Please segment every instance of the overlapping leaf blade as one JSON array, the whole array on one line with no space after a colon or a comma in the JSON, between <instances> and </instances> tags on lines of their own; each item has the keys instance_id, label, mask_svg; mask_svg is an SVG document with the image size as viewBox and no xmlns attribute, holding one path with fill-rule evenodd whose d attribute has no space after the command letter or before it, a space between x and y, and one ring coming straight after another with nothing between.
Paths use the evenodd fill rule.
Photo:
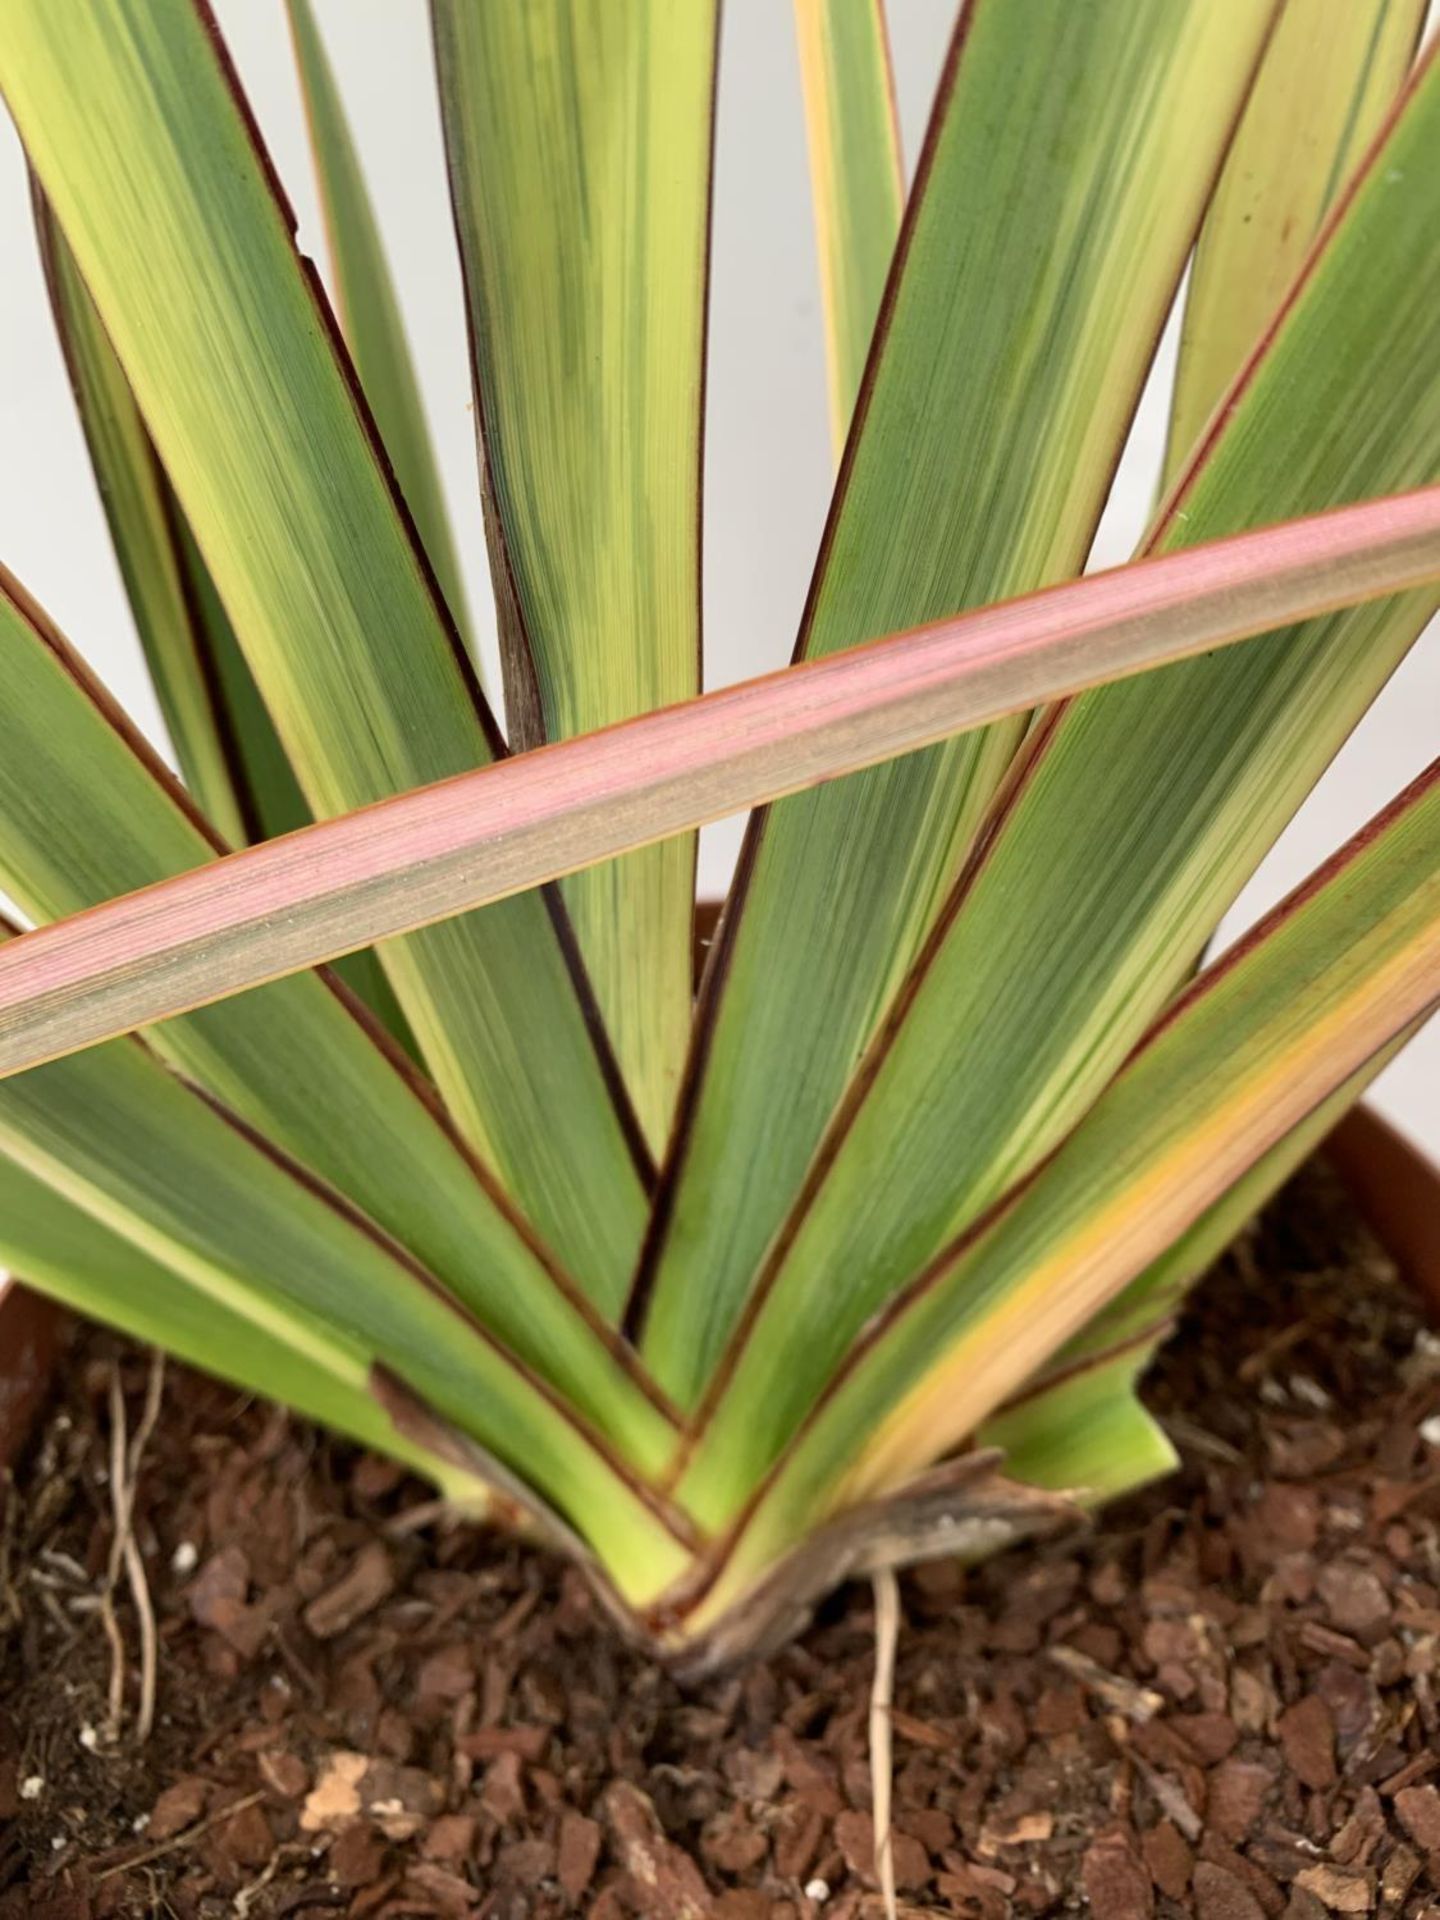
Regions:
<instances>
[{"instance_id":1,"label":"overlapping leaf blade","mask_svg":"<svg viewBox=\"0 0 1440 1920\"><path fill-rule=\"evenodd\" d=\"M1264 925L1244 948L1211 970L1157 1028L1043 1172L915 1280L876 1323L812 1413L759 1494L687 1626L700 1629L824 1514L899 1483L964 1440L1036 1367L1213 1205L1242 1174L1440 998L1440 762Z\"/></svg>"},{"instance_id":2,"label":"overlapping leaf blade","mask_svg":"<svg viewBox=\"0 0 1440 1920\"><path fill-rule=\"evenodd\" d=\"M25 1275L27 1284L75 1311L118 1328L244 1390L277 1401L367 1447L393 1455L432 1480L456 1504L484 1507L485 1487L401 1435L368 1389L362 1357L349 1342L327 1340L326 1330L292 1304L285 1312L304 1331L293 1341L205 1291L70 1202L0 1154L0 1263Z\"/></svg>"},{"instance_id":3,"label":"overlapping leaf blade","mask_svg":"<svg viewBox=\"0 0 1440 1920\"><path fill-rule=\"evenodd\" d=\"M221 838L237 846L293 830L312 818L243 655L71 255L41 194L36 192L36 223L56 325L127 595L184 781ZM375 954L362 951L341 962L342 977L407 1044L408 1029Z\"/></svg>"},{"instance_id":4,"label":"overlapping leaf blade","mask_svg":"<svg viewBox=\"0 0 1440 1920\"><path fill-rule=\"evenodd\" d=\"M469 638L462 579L420 393L389 266L342 99L309 0L286 0L335 282L338 313L356 369L406 503L457 628Z\"/></svg>"},{"instance_id":5,"label":"overlapping leaf blade","mask_svg":"<svg viewBox=\"0 0 1440 1920\"><path fill-rule=\"evenodd\" d=\"M1339 9L1328 0L1286 0L1202 229L1187 295L1165 466L1166 480L1174 478L1213 410L1287 292L1327 211L1384 121L1413 55L1426 11L1426 0L1354 0Z\"/></svg>"},{"instance_id":6,"label":"overlapping leaf blade","mask_svg":"<svg viewBox=\"0 0 1440 1920\"><path fill-rule=\"evenodd\" d=\"M59 337L116 554L151 677L185 782L218 833L235 846L259 837L259 797L235 764L239 746L219 698L213 648L219 636L202 630L176 541L175 504L128 388L70 255L41 196L36 196L36 225ZM297 804L275 831L303 823L306 814L290 779Z\"/></svg>"},{"instance_id":7,"label":"overlapping leaf blade","mask_svg":"<svg viewBox=\"0 0 1440 1920\"><path fill-rule=\"evenodd\" d=\"M0 1150L25 1171L227 1307L358 1393L377 1362L401 1377L433 1411L515 1466L596 1545L617 1583L647 1593L683 1564L683 1553L655 1504L630 1481L564 1403L549 1395L394 1244L311 1188L169 1074L140 1044L120 1041L7 1081L0 1089Z\"/></svg>"},{"instance_id":8,"label":"overlapping leaf blade","mask_svg":"<svg viewBox=\"0 0 1440 1920\"><path fill-rule=\"evenodd\" d=\"M706 1448L716 1505L742 1500L870 1314L1056 1145L1096 1097L1195 960L1229 903L1428 619L1437 596L1426 590L1271 634L1254 645L1078 697L1036 732L933 944L838 1115L729 1358ZM1285 511L1314 508L1440 474L1439 257L1427 241L1440 211L1440 69L1433 62L1411 87L1407 103L1265 353L1224 409L1223 426L1182 485L1150 544L1171 549ZM785 1365L774 1364L782 1326Z\"/></svg>"},{"instance_id":9,"label":"overlapping leaf blade","mask_svg":"<svg viewBox=\"0 0 1440 1920\"><path fill-rule=\"evenodd\" d=\"M548 0L515 9L437 0L432 12L453 198L469 303L477 406L502 623L512 734L518 745L563 738L680 700L698 691L700 672L700 500L715 1ZM694 842L686 836L577 876L564 887L583 956L648 1137L658 1152L668 1132L690 1022Z\"/></svg>"},{"instance_id":10,"label":"overlapping leaf blade","mask_svg":"<svg viewBox=\"0 0 1440 1920\"><path fill-rule=\"evenodd\" d=\"M1320 0L1287 0L1261 66L1206 218L1192 267L1172 403L1164 479L1170 480L1286 293L1327 210L1380 126L1404 77L1425 13L1424 0L1371 0L1337 11ZM1086 1485L1107 1496L1152 1474L1167 1448L1147 1441L1145 1416L1132 1385L1164 1331L1164 1313L1374 1077L1369 1069L1261 1164L1149 1275L1140 1280L1054 1363L1061 1378L1024 1395L1022 1404L990 1425L984 1439L1005 1449L1012 1472L1048 1485ZM1122 1355L1107 1358L1118 1341L1126 1341ZM1156 1331L1143 1339L1143 1321Z\"/></svg>"},{"instance_id":11,"label":"overlapping leaf blade","mask_svg":"<svg viewBox=\"0 0 1440 1920\"><path fill-rule=\"evenodd\" d=\"M114 9L58 8L22 0L0 19L0 83L312 807L328 814L479 764L496 751L496 739L383 465L315 287L297 261L284 210L213 34L193 0L140 0ZM395 945L382 956L420 1047L461 1128L491 1159L532 1220L603 1305L614 1306L624 1288L645 1211L643 1153L620 1105L608 1052L574 969L553 903L536 896Z\"/></svg>"},{"instance_id":12,"label":"overlapping leaf blade","mask_svg":"<svg viewBox=\"0 0 1440 1920\"><path fill-rule=\"evenodd\" d=\"M11 1073L242 990L347 949L463 910L629 848L1078 692L1365 600L1440 580L1440 485L1252 532L1090 577L790 669L391 800L123 896L32 934L0 961L0 1073Z\"/></svg>"},{"instance_id":13,"label":"overlapping leaf blade","mask_svg":"<svg viewBox=\"0 0 1440 1920\"><path fill-rule=\"evenodd\" d=\"M891 301L849 445L802 631L800 652L812 656L1080 572L1157 333L1273 12L1268 2L1219 10L1167 0L1091 0L1060 10L1038 34L1028 8L978 0L964 10L909 208ZM858 1057L922 941L1024 726L1021 720L773 811L752 829L706 983L688 1089L645 1279L645 1351L670 1392L689 1402L699 1393Z\"/></svg>"},{"instance_id":14,"label":"overlapping leaf blade","mask_svg":"<svg viewBox=\"0 0 1440 1920\"><path fill-rule=\"evenodd\" d=\"M838 456L847 436L900 226L905 197L900 142L883 0L794 0L805 104L826 339L832 436Z\"/></svg>"},{"instance_id":15,"label":"overlapping leaf blade","mask_svg":"<svg viewBox=\"0 0 1440 1920\"><path fill-rule=\"evenodd\" d=\"M1006 1407L980 1427L976 1444L1001 1448L1008 1472L1023 1480L1091 1500L1109 1499L1168 1470L1176 1457L1167 1437L1136 1396L1136 1383L1159 1345L1171 1331L1184 1295L1290 1176L1320 1145L1412 1034L1413 1029L1378 1054L1264 1155L1168 1249L1052 1357Z\"/></svg>"},{"instance_id":16,"label":"overlapping leaf blade","mask_svg":"<svg viewBox=\"0 0 1440 1920\"><path fill-rule=\"evenodd\" d=\"M331 985L303 974L165 1025L152 1038L171 1062L338 1189L408 1247L523 1355L611 1429L621 1449L651 1463L667 1443L668 1424L638 1387L569 1284L453 1138L418 1082L384 1050ZM12 582L0 581L0 671L8 696L0 706L0 886L40 922L85 908L120 891L213 861L216 849L171 782L39 612Z\"/></svg>"}]
</instances>

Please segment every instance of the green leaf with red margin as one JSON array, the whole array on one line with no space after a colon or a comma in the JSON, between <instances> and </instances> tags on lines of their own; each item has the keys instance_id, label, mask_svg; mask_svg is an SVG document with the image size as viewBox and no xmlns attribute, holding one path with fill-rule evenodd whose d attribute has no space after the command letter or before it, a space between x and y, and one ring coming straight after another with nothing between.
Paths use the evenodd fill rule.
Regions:
<instances>
[{"instance_id":1,"label":"green leaf with red margin","mask_svg":"<svg viewBox=\"0 0 1440 1920\"><path fill-rule=\"evenodd\" d=\"M1080 573L1157 338L1274 13L1269 1L1222 8L1173 0L1087 0L1037 13L1007 0L975 0L963 10L943 77L797 647L808 658ZM911 966L1025 728L1022 718L771 811L752 824L706 978L685 1091L632 1322L643 1318L645 1355L676 1399L695 1404L860 1056Z\"/></svg>"},{"instance_id":2,"label":"green leaf with red margin","mask_svg":"<svg viewBox=\"0 0 1440 1920\"><path fill-rule=\"evenodd\" d=\"M476 404L501 622L512 745L561 740L683 699L699 691L701 663L701 498L712 123L717 22L716 0L535 0L521 8L434 0L432 14L452 195L468 300ZM695 842L685 835L576 875L562 888L603 1016L652 1150L662 1152L670 1127L691 1021Z\"/></svg>"},{"instance_id":3,"label":"green leaf with red margin","mask_svg":"<svg viewBox=\"0 0 1440 1920\"><path fill-rule=\"evenodd\" d=\"M805 103L818 256L826 334L832 437L838 459L847 437L899 231L905 200L902 156L883 0L795 0L796 27Z\"/></svg>"},{"instance_id":4,"label":"green leaf with red margin","mask_svg":"<svg viewBox=\"0 0 1440 1920\"><path fill-rule=\"evenodd\" d=\"M1165 464L1165 481L1173 480L1213 411L1287 292L1327 212L1385 120L1413 59L1428 0L1351 0L1337 8L1331 0L1286 0L1202 228L1188 287Z\"/></svg>"},{"instance_id":5,"label":"green leaf with red margin","mask_svg":"<svg viewBox=\"0 0 1440 1920\"><path fill-rule=\"evenodd\" d=\"M459 1299L609 1431L625 1454L652 1466L669 1445L671 1424L637 1381L632 1361L577 1287L499 1193L493 1178L456 1136L428 1088L333 981L301 974L160 1026L150 1038L176 1070L208 1089L260 1133L339 1190L424 1262ZM217 846L177 785L32 602L0 571L0 677L8 695L0 705L0 885L30 917L41 922L90 907L125 889L214 864Z\"/></svg>"},{"instance_id":6,"label":"green leaf with red margin","mask_svg":"<svg viewBox=\"0 0 1440 1920\"><path fill-rule=\"evenodd\" d=\"M695 1589L681 1631L702 1633L825 1516L898 1487L958 1445L1284 1138L1440 999L1440 766L1440 762L1191 988L1156 1026L1050 1162L937 1257L879 1315L749 1496L732 1504L725 1461L713 1450L699 1454L676 1491L703 1522L726 1514L736 1527Z\"/></svg>"},{"instance_id":7,"label":"green leaf with red margin","mask_svg":"<svg viewBox=\"0 0 1440 1920\"><path fill-rule=\"evenodd\" d=\"M44 0L19 0L0 11L0 85L311 807L327 816L490 761L501 745L386 465L317 283L295 252L292 224L208 14L198 0L135 0L114 8L56 8ZM540 894L390 945L381 957L428 1066L465 1138L488 1158L519 1205L604 1310L615 1311L626 1289L647 1210L648 1162L556 901Z\"/></svg>"},{"instance_id":8,"label":"green leaf with red margin","mask_svg":"<svg viewBox=\"0 0 1440 1920\"><path fill-rule=\"evenodd\" d=\"M57 330L118 563L149 670L184 781L219 836L234 847L291 831L313 819L287 758L88 294L41 192L34 194L37 233ZM357 952L340 964L341 975L412 1052L413 1041L385 975L373 953Z\"/></svg>"},{"instance_id":9,"label":"green leaf with red margin","mask_svg":"<svg viewBox=\"0 0 1440 1920\"><path fill-rule=\"evenodd\" d=\"M1232 900L1429 618L1438 596L1425 588L1083 695L1050 712L1034 732L927 952L853 1082L761 1275L744 1324L712 1386L706 1449L729 1504L743 1500L872 1314L1063 1141L1189 972ZM1428 242L1440 217L1440 67L1432 61L1412 85L1388 137L1329 233L1269 343L1238 385L1148 543L1169 551L1286 511L1311 510L1440 476L1440 253Z\"/></svg>"},{"instance_id":10,"label":"green leaf with red margin","mask_svg":"<svg viewBox=\"0 0 1440 1920\"><path fill-rule=\"evenodd\" d=\"M315 166L340 319L356 369L401 490L456 626L470 643L462 579L420 393L391 274L342 98L309 0L285 0Z\"/></svg>"}]
</instances>

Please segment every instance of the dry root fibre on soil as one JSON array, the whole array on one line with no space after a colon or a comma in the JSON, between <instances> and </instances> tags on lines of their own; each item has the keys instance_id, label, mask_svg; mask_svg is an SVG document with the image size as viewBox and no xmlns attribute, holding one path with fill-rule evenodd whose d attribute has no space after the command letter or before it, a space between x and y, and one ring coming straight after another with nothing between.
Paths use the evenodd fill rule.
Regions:
<instances>
[{"instance_id":1,"label":"dry root fibre on soil","mask_svg":"<svg viewBox=\"0 0 1440 1920\"><path fill-rule=\"evenodd\" d=\"M148 1357L86 1332L6 1505L0 1560L0 1920L102 1920L106 1916L266 1920L593 1916L595 1920L848 1920L877 1911L866 1722L874 1651L869 1588L835 1597L806 1636L771 1661L689 1693L617 1644L579 1580L540 1556L495 1538L445 1527L401 1472L175 1367L135 1476L130 1527L158 1625L156 1727L138 1743L140 1617L116 1566L112 1383L119 1375L132 1440L150 1381ZM942 1563L905 1579L894 1701L894 1860L902 1911L997 1919L1091 1911L1105 1920L1326 1920L1327 1915L1440 1916L1440 1343L1322 1170L1310 1169L1204 1283L1146 1388L1185 1456L1175 1477L1104 1513L1090 1533L1013 1552L969 1573ZM109 1721L116 1632L124 1652L123 1720Z\"/></svg>"}]
</instances>

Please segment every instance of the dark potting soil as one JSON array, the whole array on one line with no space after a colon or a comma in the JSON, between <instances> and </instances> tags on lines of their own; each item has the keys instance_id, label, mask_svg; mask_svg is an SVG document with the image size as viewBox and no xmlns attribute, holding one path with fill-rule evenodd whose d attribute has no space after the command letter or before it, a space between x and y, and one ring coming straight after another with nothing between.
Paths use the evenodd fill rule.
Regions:
<instances>
[{"instance_id":1,"label":"dark potting soil","mask_svg":"<svg viewBox=\"0 0 1440 1920\"><path fill-rule=\"evenodd\" d=\"M109 1384L119 1366L132 1432L145 1396L147 1357L87 1331L6 1508L0 1573L0 1920L96 1920L100 1917L595 1916L597 1920L834 1920L875 1912L866 1724L873 1655L869 1588L840 1594L802 1640L768 1663L690 1694L616 1643L577 1577L506 1541L425 1523L424 1491L390 1467L174 1366L138 1478L133 1525L159 1622L158 1725L143 1749L133 1739L137 1621L122 1578L113 1610L127 1659L126 1720L117 1742L106 1737L111 1649L100 1604L110 1552ZM1440 1917L1440 1342L1323 1171L1312 1167L1206 1280L1146 1388L1185 1456L1175 1477L1106 1511L1090 1533L1010 1553L968 1574L943 1564L906 1577L895 1699L895 1857L903 1911L995 1919L1090 1910L1105 1920L1196 1914L1204 1920L1322 1920L1333 1913Z\"/></svg>"}]
</instances>

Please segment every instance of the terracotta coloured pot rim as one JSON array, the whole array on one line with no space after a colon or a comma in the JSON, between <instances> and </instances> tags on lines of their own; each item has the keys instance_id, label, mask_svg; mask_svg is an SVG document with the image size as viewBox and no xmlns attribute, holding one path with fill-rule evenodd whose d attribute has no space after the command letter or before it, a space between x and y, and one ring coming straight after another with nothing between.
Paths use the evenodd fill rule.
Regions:
<instances>
[{"instance_id":1,"label":"terracotta coloured pot rim","mask_svg":"<svg viewBox=\"0 0 1440 1920\"><path fill-rule=\"evenodd\" d=\"M0 1272L0 1471L9 1466L24 1442L43 1403L58 1350L60 1311L51 1303Z\"/></svg>"},{"instance_id":2,"label":"terracotta coloured pot rim","mask_svg":"<svg viewBox=\"0 0 1440 1920\"><path fill-rule=\"evenodd\" d=\"M1414 1144L1369 1106L1361 1103L1344 1118L1326 1142L1323 1151L1344 1182L1364 1220L1424 1300L1430 1316L1440 1324L1440 1169Z\"/></svg>"}]
</instances>

